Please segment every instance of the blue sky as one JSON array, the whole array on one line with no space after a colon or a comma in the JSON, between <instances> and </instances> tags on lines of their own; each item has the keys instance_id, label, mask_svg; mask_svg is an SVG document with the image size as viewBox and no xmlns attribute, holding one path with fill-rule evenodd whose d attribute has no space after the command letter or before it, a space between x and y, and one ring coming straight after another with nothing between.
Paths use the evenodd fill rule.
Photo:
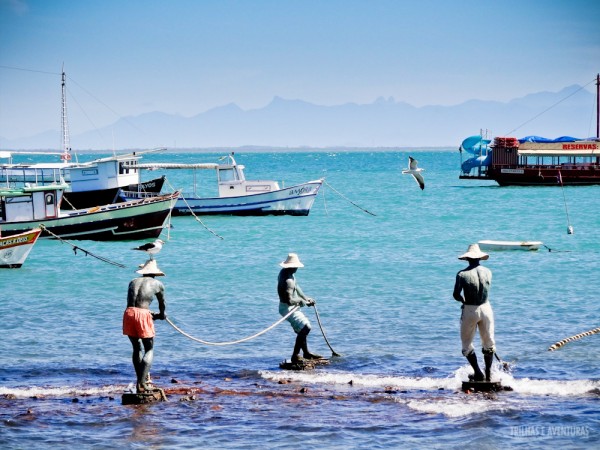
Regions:
<instances>
[{"instance_id":1,"label":"blue sky","mask_svg":"<svg viewBox=\"0 0 600 450\"><path fill-rule=\"evenodd\" d=\"M389 97L415 105L454 105L472 99L505 101L537 91L556 91L573 84L585 85L600 71L600 3L596 0L535 1L519 0L484 1L402 0L341 1L229 0L0 0L0 137L13 139L60 127L60 76L63 63L68 77L70 127L72 134L112 123L119 118L155 111L191 116L233 102L245 109L262 108L276 96L324 105L373 102L378 97Z\"/></svg>"}]
</instances>

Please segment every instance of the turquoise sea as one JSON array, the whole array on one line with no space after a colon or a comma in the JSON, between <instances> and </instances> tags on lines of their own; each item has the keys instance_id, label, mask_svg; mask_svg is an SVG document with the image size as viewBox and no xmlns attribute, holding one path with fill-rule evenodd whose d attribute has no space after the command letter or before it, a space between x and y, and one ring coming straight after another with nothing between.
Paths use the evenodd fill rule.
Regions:
<instances>
[{"instance_id":1,"label":"turquoise sea","mask_svg":"<svg viewBox=\"0 0 600 450\"><path fill-rule=\"evenodd\" d=\"M65 448L239 449L272 448L358 449L371 448L594 448L600 440L600 334L587 336L550 353L548 347L561 339L599 327L600 257L600 187L499 187L493 182L459 180L460 155L456 150L411 152L425 170L426 189L422 192L412 178L400 172L409 163L407 151L286 151L265 153L237 150L235 159L246 166L247 178L284 180L286 186L323 177L327 179L308 217L200 217L176 217L162 236L166 243L156 258L165 275L168 317L188 335L212 342L234 341L261 331L279 319L276 286L279 264L291 252L297 252L305 265L296 276L305 293L314 297L329 343L342 356L311 372L282 371L278 364L291 355L295 335L287 322L249 342L228 346L207 346L187 338L165 322L156 322L155 358L151 372L154 383L167 391L168 402L123 407L120 397L134 382L130 343L120 332L128 284L145 255L130 249L140 242L75 242L81 248L127 267L112 266L56 240L39 241L21 270L0 270L0 449ZM460 306L451 296L456 273L466 265L456 258L472 243L482 239L542 241L546 246L535 252L491 252L485 265L493 271L491 302L495 313L498 356L512 365L510 374L495 366L492 377L514 389L489 395L460 392L470 370L461 350L459 335ZM214 162L224 154L172 152L146 155L143 162ZM319 354L331 356L311 309L305 310L313 325L308 345ZM168 182L176 188L189 188L190 177L169 172ZM566 234L569 223L575 234Z\"/></svg>"}]
</instances>

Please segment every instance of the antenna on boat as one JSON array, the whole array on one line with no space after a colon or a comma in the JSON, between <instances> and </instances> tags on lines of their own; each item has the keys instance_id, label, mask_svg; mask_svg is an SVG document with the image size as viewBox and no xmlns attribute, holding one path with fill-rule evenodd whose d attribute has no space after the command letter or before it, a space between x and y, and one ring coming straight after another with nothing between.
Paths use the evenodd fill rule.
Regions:
<instances>
[{"instance_id":1,"label":"antenna on boat","mask_svg":"<svg viewBox=\"0 0 600 450\"><path fill-rule=\"evenodd\" d=\"M62 98L61 119L62 141L62 153L60 157L63 161L67 162L72 159L70 141L68 123L67 116L66 93L66 75L64 69L64 62L63 64L61 76L61 90Z\"/></svg>"},{"instance_id":2,"label":"antenna on boat","mask_svg":"<svg viewBox=\"0 0 600 450\"><path fill-rule=\"evenodd\" d=\"M596 77L596 131L595 141L600 141L600 72Z\"/></svg>"}]
</instances>

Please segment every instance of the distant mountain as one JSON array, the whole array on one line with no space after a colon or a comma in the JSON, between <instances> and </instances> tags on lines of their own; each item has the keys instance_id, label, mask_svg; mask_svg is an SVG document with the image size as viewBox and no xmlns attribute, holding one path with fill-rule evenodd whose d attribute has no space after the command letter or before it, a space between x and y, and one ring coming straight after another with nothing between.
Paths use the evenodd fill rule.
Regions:
<instances>
[{"instance_id":1,"label":"distant mountain","mask_svg":"<svg viewBox=\"0 0 600 450\"><path fill-rule=\"evenodd\" d=\"M322 106L299 100L290 100L277 97L261 109L243 110L234 104L218 107L189 118L157 112L123 118L105 128L71 136L71 145L78 150L105 150L115 142L118 149L134 149L159 147L198 148L256 146L275 147L458 147L464 138L478 133L480 128L490 129L495 136L516 136L537 135L551 138L567 135L583 138L595 134L594 95L574 84L558 92L539 92L506 102L471 100L455 106L432 106L417 107L389 98L380 98L369 104L350 103L333 106ZM59 130L12 141L1 139L2 147L14 149L59 149L60 135Z\"/></svg>"}]
</instances>

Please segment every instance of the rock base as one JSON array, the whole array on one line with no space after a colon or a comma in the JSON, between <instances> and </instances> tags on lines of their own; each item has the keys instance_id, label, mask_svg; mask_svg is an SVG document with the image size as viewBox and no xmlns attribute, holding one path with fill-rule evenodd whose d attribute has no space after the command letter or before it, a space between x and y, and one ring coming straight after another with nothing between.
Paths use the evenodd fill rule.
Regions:
<instances>
[{"instance_id":1,"label":"rock base","mask_svg":"<svg viewBox=\"0 0 600 450\"><path fill-rule=\"evenodd\" d=\"M156 388L151 391L140 393L124 393L122 396L122 405L134 405L145 404L163 401L168 400L163 390L164 389Z\"/></svg>"}]
</instances>

